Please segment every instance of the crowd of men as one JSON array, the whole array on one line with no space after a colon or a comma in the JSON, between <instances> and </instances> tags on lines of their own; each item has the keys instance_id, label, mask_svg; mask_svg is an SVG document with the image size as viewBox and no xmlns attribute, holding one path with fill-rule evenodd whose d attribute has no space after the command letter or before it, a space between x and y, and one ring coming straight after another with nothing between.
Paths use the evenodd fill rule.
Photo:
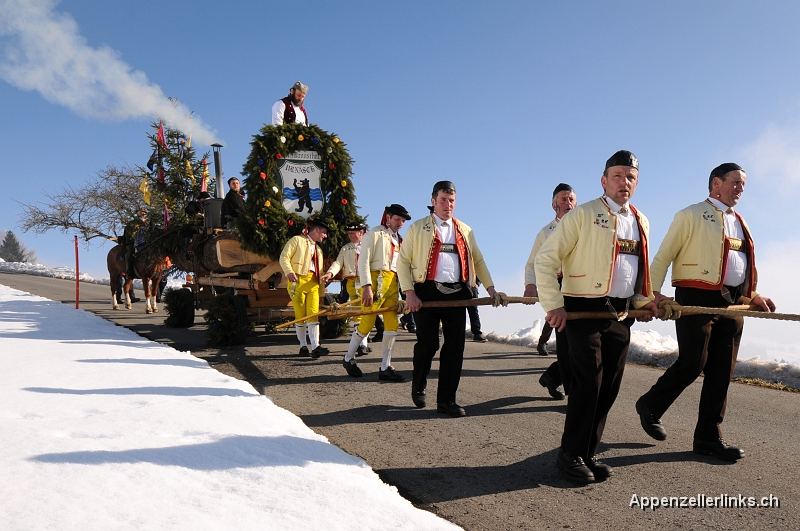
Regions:
<instances>
[{"instance_id":1,"label":"crowd of men","mask_svg":"<svg viewBox=\"0 0 800 531\"><path fill-rule=\"evenodd\" d=\"M775 303L757 292L753 237L744 219L734 210L745 188L746 172L735 163L723 163L712 170L708 180L708 197L679 211L654 256L649 237L649 219L631 203L639 181L639 161L631 151L620 150L607 159L600 180L601 196L579 205L572 186L560 182L551 196L555 219L538 233L525 269L525 297L536 297L546 312L546 326L556 332L556 360L538 380L555 400L568 397L564 428L555 466L563 477L580 485L608 479L614 472L597 455L607 418L620 390L630 341L631 309L647 310L638 320L646 322L656 317L675 319L679 358L636 403L642 429L656 440L665 440L668 433L660 418L686 387L704 373L692 451L727 461L744 458L744 451L722 439L721 425L743 329L743 318L714 315L681 316L678 305L721 308L744 303L766 312L775 311ZM497 291L472 229L455 216L456 185L446 179L433 184L429 215L410 223L404 239L399 232L412 215L400 204L386 205L380 224L370 230L357 221L347 226L349 241L326 272L318 244L326 238L329 227L321 219L309 218L307 232L288 241L280 259L298 320L317 313L324 286L341 272L349 299L359 301L365 314L357 320L342 364L347 375L358 378L364 375L355 358L371 351L367 338L380 311L385 319L379 380L402 383L407 379L390 364L402 313L413 314L415 339L410 399L417 408L427 407L428 378L434 356L439 352L439 378L436 393L436 411L455 417L467 415L456 399L464 358L467 310L441 302L471 300L482 282L495 306L508 304L506 295ZM303 102L309 87L299 82L273 108L273 124L295 121L308 122ZM329 353L319 342L319 324L315 316L295 325L301 354L314 358ZM675 300L660 293L670 267ZM569 319L572 312L591 312L597 317ZM482 342L481 325L472 325L473 337ZM537 349L546 356L547 329Z\"/></svg>"}]
</instances>

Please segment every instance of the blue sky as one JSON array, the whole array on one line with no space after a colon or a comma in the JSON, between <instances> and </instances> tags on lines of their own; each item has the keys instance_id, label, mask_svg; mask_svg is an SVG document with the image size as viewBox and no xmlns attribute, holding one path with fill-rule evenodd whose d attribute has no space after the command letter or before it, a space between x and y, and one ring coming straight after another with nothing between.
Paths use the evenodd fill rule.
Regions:
<instances>
[{"instance_id":1,"label":"blue sky","mask_svg":"<svg viewBox=\"0 0 800 531\"><path fill-rule=\"evenodd\" d=\"M551 219L550 195L558 181L573 184L581 201L600 196L599 178L606 158L619 149L631 149L640 159L640 183L633 203L651 219L651 240L658 245L677 210L706 197L709 170L724 161L738 161L748 172L747 187L739 208L755 233L763 291L787 311L794 292L782 282L781 267L793 266L799 236L789 214L776 224L775 213L791 209L797 200L800 133L800 2L415 2L187 2L65 0L57 3L28 1L52 9L52 16L72 19L88 48L114 50L114 57L196 113L221 142L225 175L237 175L250 149L249 140L269 117L270 106L298 79L311 86L306 101L311 121L343 138L353 155L357 202L372 223L378 222L383 204L403 203L415 218L425 215L432 183L443 178L455 181L459 193L456 215L474 228L499 289L515 295L522 292L522 271L536 232ZM108 116L131 114L97 98L43 96L54 88L45 81L41 90L21 89L10 75L8 53L18 47L18 27L1 15L20 0L0 0L0 141L5 192L0 199L0 229L14 230L46 266L73 264L72 235L19 233L20 202L34 202L67 184L78 185L108 164L144 164L148 159L147 114L117 120ZM103 277L107 246L82 248L82 270ZM50 58L56 65L66 49L54 44Z\"/></svg>"}]
</instances>

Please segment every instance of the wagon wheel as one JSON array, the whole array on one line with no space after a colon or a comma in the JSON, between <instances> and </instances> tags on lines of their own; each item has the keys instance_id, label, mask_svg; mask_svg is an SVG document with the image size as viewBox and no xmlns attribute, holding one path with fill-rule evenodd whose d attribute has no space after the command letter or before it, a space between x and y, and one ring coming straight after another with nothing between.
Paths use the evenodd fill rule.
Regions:
<instances>
[{"instance_id":1,"label":"wagon wheel","mask_svg":"<svg viewBox=\"0 0 800 531\"><path fill-rule=\"evenodd\" d=\"M194 295L189 288L183 288L178 291L178 295L181 306L179 318L180 322L180 327L190 327L194 325L195 318Z\"/></svg>"},{"instance_id":2,"label":"wagon wheel","mask_svg":"<svg viewBox=\"0 0 800 531\"><path fill-rule=\"evenodd\" d=\"M246 338L250 331L251 326L249 322L247 313L248 297L244 295L234 295L233 298L234 307L236 314L236 340L238 345L244 343Z\"/></svg>"}]
</instances>

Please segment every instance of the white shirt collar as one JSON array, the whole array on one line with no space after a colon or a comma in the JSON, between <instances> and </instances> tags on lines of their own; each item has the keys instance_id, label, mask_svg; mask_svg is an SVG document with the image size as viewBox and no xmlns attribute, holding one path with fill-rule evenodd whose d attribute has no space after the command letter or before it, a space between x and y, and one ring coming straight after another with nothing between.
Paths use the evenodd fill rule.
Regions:
<instances>
[{"instance_id":1,"label":"white shirt collar","mask_svg":"<svg viewBox=\"0 0 800 531\"><path fill-rule=\"evenodd\" d=\"M716 198L708 197L708 201L714 206L718 209L725 213L733 213L733 208L726 205L717 199Z\"/></svg>"},{"instance_id":2,"label":"white shirt collar","mask_svg":"<svg viewBox=\"0 0 800 531\"><path fill-rule=\"evenodd\" d=\"M604 198L611 211L616 214L623 208L625 208L626 212L630 212L629 202L624 205L619 205L607 196L604 196Z\"/></svg>"},{"instance_id":3,"label":"white shirt collar","mask_svg":"<svg viewBox=\"0 0 800 531\"><path fill-rule=\"evenodd\" d=\"M441 228L442 224L447 223L451 227L454 225L452 216L449 220L444 220L437 215L436 214L432 214L433 217L436 224L438 228Z\"/></svg>"}]
</instances>

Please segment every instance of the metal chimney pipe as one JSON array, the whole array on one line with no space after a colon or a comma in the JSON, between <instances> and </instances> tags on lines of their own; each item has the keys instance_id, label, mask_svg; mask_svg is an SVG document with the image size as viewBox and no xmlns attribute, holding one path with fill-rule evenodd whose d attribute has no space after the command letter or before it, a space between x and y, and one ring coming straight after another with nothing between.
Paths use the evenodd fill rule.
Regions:
<instances>
[{"instance_id":1,"label":"metal chimney pipe","mask_svg":"<svg viewBox=\"0 0 800 531\"><path fill-rule=\"evenodd\" d=\"M216 186L216 197L220 199L225 197L223 182L221 164L221 153L220 151L223 146L217 143L211 145L213 150L215 170Z\"/></svg>"}]
</instances>

